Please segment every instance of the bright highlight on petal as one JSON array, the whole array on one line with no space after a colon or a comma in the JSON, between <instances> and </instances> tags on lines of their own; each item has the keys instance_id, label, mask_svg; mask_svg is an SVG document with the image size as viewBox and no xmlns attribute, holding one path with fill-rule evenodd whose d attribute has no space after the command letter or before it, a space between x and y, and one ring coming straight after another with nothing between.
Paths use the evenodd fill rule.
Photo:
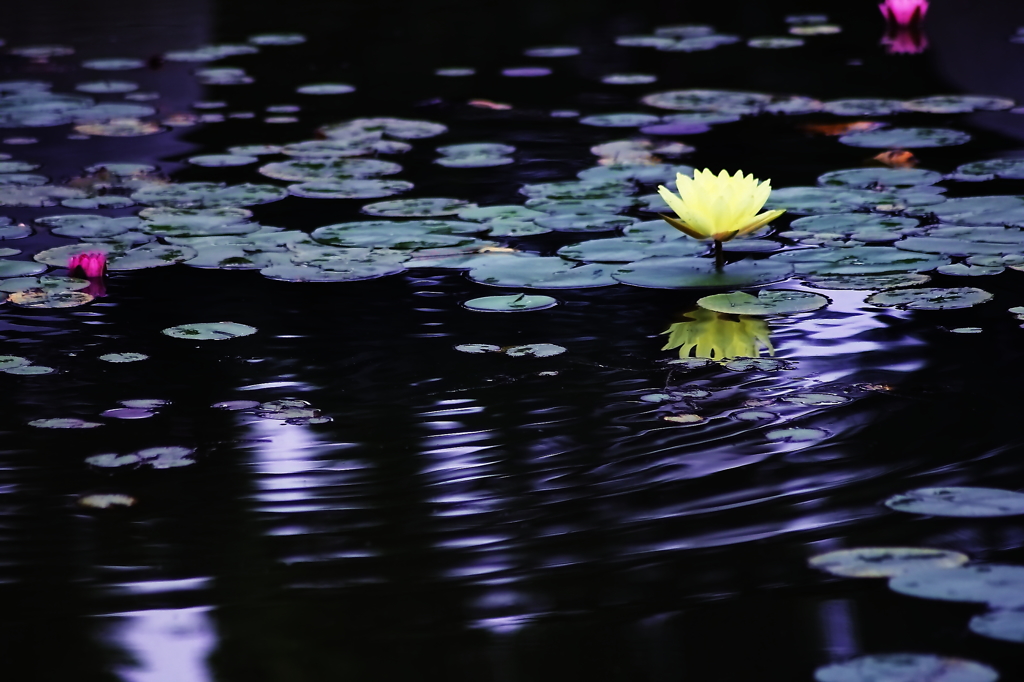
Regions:
<instances>
[{"instance_id":1,"label":"bright highlight on petal","mask_svg":"<svg viewBox=\"0 0 1024 682\"><path fill-rule=\"evenodd\" d=\"M928 9L929 4L928 0L886 0L878 6L880 10L887 20L899 25L906 25L923 20Z\"/></svg>"},{"instance_id":2,"label":"bright highlight on petal","mask_svg":"<svg viewBox=\"0 0 1024 682\"><path fill-rule=\"evenodd\" d=\"M772 210L758 214L770 195L771 190L770 181L759 182L752 174L745 176L739 170L731 177L724 169L716 177L708 168L703 171L694 171L694 178L678 173L676 180L678 195L662 185L658 187L659 194L676 214L677 218L662 216L669 224L695 239L723 242L756 230L784 213L784 210Z\"/></svg>"}]
</instances>

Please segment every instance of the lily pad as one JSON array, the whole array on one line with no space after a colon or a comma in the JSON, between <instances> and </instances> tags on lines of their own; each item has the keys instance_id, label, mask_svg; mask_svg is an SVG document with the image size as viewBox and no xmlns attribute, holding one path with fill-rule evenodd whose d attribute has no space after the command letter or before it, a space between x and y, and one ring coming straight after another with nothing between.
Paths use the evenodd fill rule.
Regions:
<instances>
[{"instance_id":1,"label":"lily pad","mask_svg":"<svg viewBox=\"0 0 1024 682\"><path fill-rule=\"evenodd\" d=\"M817 441L828 437L829 432L823 429L791 427L771 430L765 433L765 437L772 442L792 443Z\"/></svg>"},{"instance_id":2,"label":"lily pad","mask_svg":"<svg viewBox=\"0 0 1024 682\"><path fill-rule=\"evenodd\" d=\"M462 344L455 346L455 349L461 352L473 354L482 354L492 352L502 352L502 347L490 344Z\"/></svg>"},{"instance_id":3,"label":"lily pad","mask_svg":"<svg viewBox=\"0 0 1024 682\"><path fill-rule=\"evenodd\" d=\"M654 93L641 98L643 103L656 108L680 111L720 111L738 114L752 114L757 113L773 100L772 96L760 93L719 90L689 89Z\"/></svg>"},{"instance_id":4,"label":"lily pad","mask_svg":"<svg viewBox=\"0 0 1024 682\"><path fill-rule=\"evenodd\" d=\"M773 372L792 369L792 364L784 360L773 358L741 357L728 360L722 366L726 369L739 372L748 371Z\"/></svg>"},{"instance_id":5,"label":"lily pad","mask_svg":"<svg viewBox=\"0 0 1024 682\"><path fill-rule=\"evenodd\" d=\"M400 180L366 179L349 179L335 181L327 180L306 182L288 186L288 192L295 196L306 198L329 199L360 199L379 198L396 195L413 189L413 183Z\"/></svg>"},{"instance_id":6,"label":"lily pad","mask_svg":"<svg viewBox=\"0 0 1024 682\"><path fill-rule=\"evenodd\" d=\"M494 259L473 268L468 274L470 280L491 286L537 288L541 289L584 288L610 286L616 283L611 274L612 268L606 266L591 264L580 266L557 257L539 257L535 258L514 258Z\"/></svg>"},{"instance_id":7,"label":"lily pad","mask_svg":"<svg viewBox=\"0 0 1024 682\"><path fill-rule=\"evenodd\" d=\"M99 59L91 59L82 62L82 67L88 69L106 71L111 71L132 70L142 68L146 65L143 60L135 58L103 58Z\"/></svg>"},{"instance_id":8,"label":"lily pad","mask_svg":"<svg viewBox=\"0 0 1024 682\"><path fill-rule=\"evenodd\" d=\"M109 94L133 92L139 88L138 83L128 81L108 80L102 81L94 81L79 83L74 87L78 91L93 94Z\"/></svg>"},{"instance_id":9,"label":"lily pad","mask_svg":"<svg viewBox=\"0 0 1024 682\"><path fill-rule=\"evenodd\" d=\"M988 111L1011 109L1014 105L1014 101L1004 98L969 95L945 95L943 96L934 96L911 100L904 102L904 106L909 110L930 113L948 114L965 113L980 110L990 110Z\"/></svg>"},{"instance_id":10,"label":"lily pad","mask_svg":"<svg viewBox=\"0 0 1024 682\"><path fill-rule=\"evenodd\" d=\"M885 505L897 511L919 514L953 517L998 517L1024 514L1024 494L1007 490L976 487L942 487L940 488L921 488L891 497L885 501Z\"/></svg>"},{"instance_id":11,"label":"lily pad","mask_svg":"<svg viewBox=\"0 0 1024 682\"><path fill-rule=\"evenodd\" d=\"M247 41L255 45L266 46L286 46L300 44L306 42L306 36L299 33L264 33L250 36Z\"/></svg>"},{"instance_id":12,"label":"lily pad","mask_svg":"<svg viewBox=\"0 0 1024 682\"><path fill-rule=\"evenodd\" d=\"M814 675L815 682L995 682L1000 675L992 668L970 660L924 654L895 653L861 656L847 661L818 668Z\"/></svg>"},{"instance_id":13,"label":"lily pad","mask_svg":"<svg viewBox=\"0 0 1024 682\"><path fill-rule=\"evenodd\" d=\"M368 133L378 133L401 139L417 139L433 137L447 132L447 127L442 124L434 122L393 118L363 118L325 126L320 128L318 132L329 139L341 139L348 138L354 135L364 135Z\"/></svg>"},{"instance_id":14,"label":"lily pad","mask_svg":"<svg viewBox=\"0 0 1024 682\"><path fill-rule=\"evenodd\" d=\"M783 280L790 276L793 268L788 264L765 261L745 260L729 264L721 270L716 270L713 260L708 258L659 256L642 259L619 268L612 275L617 281L634 286L650 288L678 289L693 288L726 288L756 286Z\"/></svg>"},{"instance_id":15,"label":"lily pad","mask_svg":"<svg viewBox=\"0 0 1024 682\"><path fill-rule=\"evenodd\" d=\"M555 344L540 343L536 344L528 344L510 347L504 350L505 354L512 357L550 357L564 353L568 349Z\"/></svg>"},{"instance_id":16,"label":"lily pad","mask_svg":"<svg viewBox=\"0 0 1024 682\"><path fill-rule=\"evenodd\" d=\"M210 154L190 157L188 160L191 164L204 167L231 167L248 165L259 161L258 157L245 155L229 154Z\"/></svg>"},{"instance_id":17,"label":"lily pad","mask_svg":"<svg viewBox=\"0 0 1024 682\"><path fill-rule=\"evenodd\" d=\"M122 455L114 454L102 454L85 458L85 462L90 465L103 468L113 468L135 464L141 461L135 454Z\"/></svg>"},{"instance_id":18,"label":"lily pad","mask_svg":"<svg viewBox=\"0 0 1024 682\"><path fill-rule=\"evenodd\" d=\"M246 206L266 203L280 200L289 195L285 189L271 185L247 183L230 187L222 183L200 182L190 182L161 186L153 186L136 191L131 197L136 202L151 206L181 208L213 208Z\"/></svg>"},{"instance_id":19,"label":"lily pad","mask_svg":"<svg viewBox=\"0 0 1024 682\"><path fill-rule=\"evenodd\" d=\"M325 180L345 180L395 174L403 170L400 165L392 162L375 159L335 158L304 159L271 163L263 166L258 170L263 175L279 180L303 182Z\"/></svg>"},{"instance_id":20,"label":"lily pad","mask_svg":"<svg viewBox=\"0 0 1024 682\"><path fill-rule=\"evenodd\" d=\"M0 279L7 278L21 277L34 275L47 271L46 266L38 262L24 261L13 261L4 259L0 259Z\"/></svg>"},{"instance_id":21,"label":"lily pad","mask_svg":"<svg viewBox=\"0 0 1024 682\"><path fill-rule=\"evenodd\" d=\"M247 325L231 322L216 322L214 323L201 323L181 325L164 329L161 333L174 338L193 340L223 340L247 336L255 333L257 329Z\"/></svg>"},{"instance_id":22,"label":"lily pad","mask_svg":"<svg viewBox=\"0 0 1024 682\"><path fill-rule=\"evenodd\" d=\"M986 302L993 298L992 294L983 290L971 287L949 288L932 288L898 289L884 291L874 294L867 299L867 303L877 306L916 310L941 310L966 308Z\"/></svg>"},{"instance_id":23,"label":"lily pad","mask_svg":"<svg viewBox=\"0 0 1024 682\"><path fill-rule=\"evenodd\" d=\"M31 362L26 358L18 356L4 355L0 355L0 370L5 370L27 365Z\"/></svg>"},{"instance_id":24,"label":"lily pad","mask_svg":"<svg viewBox=\"0 0 1024 682\"><path fill-rule=\"evenodd\" d=\"M338 264L330 268L307 265L277 266L265 268L260 271L263 276L274 280L294 282L332 282L355 281L370 279L396 274L405 270L404 265L392 263L352 262L344 264Z\"/></svg>"},{"instance_id":25,"label":"lily pad","mask_svg":"<svg viewBox=\"0 0 1024 682\"><path fill-rule=\"evenodd\" d=\"M356 91L355 87L347 84L337 83L317 83L304 85L296 88L296 92L300 94L311 95L334 95L350 93Z\"/></svg>"},{"instance_id":26,"label":"lily pad","mask_svg":"<svg viewBox=\"0 0 1024 682\"><path fill-rule=\"evenodd\" d=\"M8 296L8 301L14 305L21 307L38 309L45 308L50 309L75 307L84 305L94 300L94 295L81 291L63 291L38 288L26 289L12 292Z\"/></svg>"},{"instance_id":27,"label":"lily pad","mask_svg":"<svg viewBox=\"0 0 1024 682\"><path fill-rule=\"evenodd\" d=\"M1024 607L1024 566L991 564L981 564L947 569L932 569L913 572L891 578L888 588L899 593L920 598L962 602L983 602L994 608L1009 608Z\"/></svg>"},{"instance_id":28,"label":"lily pad","mask_svg":"<svg viewBox=\"0 0 1024 682\"><path fill-rule=\"evenodd\" d=\"M574 214L558 215L534 219L535 224L551 230L562 232L604 232L624 228L637 222L636 218L612 214L593 213L580 215Z\"/></svg>"},{"instance_id":29,"label":"lily pad","mask_svg":"<svg viewBox=\"0 0 1024 682\"><path fill-rule=\"evenodd\" d=\"M548 46L546 47L538 47L526 49L523 54L528 57L551 58L561 58L580 55L580 48L573 46Z\"/></svg>"},{"instance_id":30,"label":"lily pad","mask_svg":"<svg viewBox=\"0 0 1024 682\"><path fill-rule=\"evenodd\" d=\"M809 276L802 278L805 284L810 287L829 290L880 290L903 287L915 286L929 282L932 278L928 275L917 273L899 273L884 275L831 275Z\"/></svg>"},{"instance_id":31,"label":"lily pad","mask_svg":"<svg viewBox=\"0 0 1024 682\"><path fill-rule=\"evenodd\" d=\"M721 313L748 315L792 314L813 311L827 306L830 302L828 298L819 294L808 292L777 289L779 290L760 290L756 296L743 292L735 292L710 295L697 300L697 304L706 309Z\"/></svg>"},{"instance_id":32,"label":"lily pad","mask_svg":"<svg viewBox=\"0 0 1024 682\"><path fill-rule=\"evenodd\" d=\"M125 353L113 353L101 355L98 359L106 362L117 363L121 363L136 362L148 359L149 357L147 354L127 352Z\"/></svg>"},{"instance_id":33,"label":"lily pad","mask_svg":"<svg viewBox=\"0 0 1024 682\"><path fill-rule=\"evenodd\" d=\"M547 296L520 294L518 295L492 296L476 298L467 301L462 305L471 310L486 312L512 312L538 310L554 307L557 303L556 299Z\"/></svg>"},{"instance_id":34,"label":"lily pad","mask_svg":"<svg viewBox=\"0 0 1024 682\"><path fill-rule=\"evenodd\" d=\"M196 256L197 252L189 247L151 243L130 249L108 261L107 268L111 271L125 271L167 266L188 260Z\"/></svg>"},{"instance_id":35,"label":"lily pad","mask_svg":"<svg viewBox=\"0 0 1024 682\"><path fill-rule=\"evenodd\" d=\"M625 263L637 261L654 256L698 256L708 251L707 244L696 240L681 238L664 241L652 241L627 237L621 238L595 239L565 246L559 249L557 253L564 258L586 262Z\"/></svg>"},{"instance_id":36,"label":"lily pad","mask_svg":"<svg viewBox=\"0 0 1024 682\"><path fill-rule=\"evenodd\" d=\"M862 98L864 99L844 99L825 102L822 109L829 113L842 116L884 116L907 111L903 101L898 100Z\"/></svg>"},{"instance_id":37,"label":"lily pad","mask_svg":"<svg viewBox=\"0 0 1024 682\"><path fill-rule=\"evenodd\" d=\"M851 146L869 148L911 149L920 148L952 146L964 144L972 139L970 135L961 131L941 128L888 128L882 129L849 133L838 138L841 143Z\"/></svg>"},{"instance_id":38,"label":"lily pad","mask_svg":"<svg viewBox=\"0 0 1024 682\"><path fill-rule=\"evenodd\" d=\"M927 271L950 262L948 258L942 256L911 252L889 247L874 247L857 246L851 247L805 249L785 252L771 257L775 263L790 263L798 273L813 275L869 275Z\"/></svg>"},{"instance_id":39,"label":"lily pad","mask_svg":"<svg viewBox=\"0 0 1024 682\"><path fill-rule=\"evenodd\" d=\"M922 169L906 168L858 168L828 172L818 177L818 184L825 186L840 186L864 189L878 187L911 187L921 185L931 185L943 180L943 175L937 172Z\"/></svg>"},{"instance_id":40,"label":"lily pad","mask_svg":"<svg viewBox=\"0 0 1024 682\"><path fill-rule=\"evenodd\" d=\"M445 198L417 198L415 199L403 199L372 203L362 207L362 212L370 215L386 217L437 217L454 215L466 209L476 207L466 200Z\"/></svg>"},{"instance_id":41,"label":"lily pad","mask_svg":"<svg viewBox=\"0 0 1024 682\"><path fill-rule=\"evenodd\" d=\"M975 633L989 638L1018 643L1024 643L1024 607L1015 609L1002 609L975 616L970 621L969 628Z\"/></svg>"},{"instance_id":42,"label":"lily pad","mask_svg":"<svg viewBox=\"0 0 1024 682\"><path fill-rule=\"evenodd\" d=\"M49 419L38 419L29 422L29 425L39 428L58 429L88 429L102 426L102 423L92 422L76 418L51 418Z\"/></svg>"},{"instance_id":43,"label":"lily pad","mask_svg":"<svg viewBox=\"0 0 1024 682\"><path fill-rule=\"evenodd\" d=\"M588 116L582 118L578 121L584 125L602 127L640 127L655 124L660 122L660 117L651 114L635 113L616 113L614 114L604 114Z\"/></svg>"},{"instance_id":44,"label":"lily pad","mask_svg":"<svg viewBox=\"0 0 1024 682\"><path fill-rule=\"evenodd\" d=\"M812 557L809 561L810 566L840 577L871 578L889 578L919 570L943 568L954 568L966 564L969 560L968 556L959 552L947 550L912 547L863 547L851 549L833 551Z\"/></svg>"}]
</instances>

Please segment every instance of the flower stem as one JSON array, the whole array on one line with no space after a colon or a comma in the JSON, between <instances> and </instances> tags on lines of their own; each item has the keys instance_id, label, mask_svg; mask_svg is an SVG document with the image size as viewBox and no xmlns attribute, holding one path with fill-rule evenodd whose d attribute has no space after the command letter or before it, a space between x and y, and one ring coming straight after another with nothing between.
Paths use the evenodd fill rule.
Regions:
<instances>
[{"instance_id":1,"label":"flower stem","mask_svg":"<svg viewBox=\"0 0 1024 682\"><path fill-rule=\"evenodd\" d=\"M718 240L714 240L714 248L715 264L716 270L721 271L724 267L724 255L722 247L722 242Z\"/></svg>"}]
</instances>

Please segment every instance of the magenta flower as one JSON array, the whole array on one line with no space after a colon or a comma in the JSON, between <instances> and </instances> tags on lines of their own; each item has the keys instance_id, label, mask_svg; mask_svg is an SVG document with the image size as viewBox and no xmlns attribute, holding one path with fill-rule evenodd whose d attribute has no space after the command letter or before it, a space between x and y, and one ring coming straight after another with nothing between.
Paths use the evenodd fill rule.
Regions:
<instances>
[{"instance_id":1,"label":"magenta flower","mask_svg":"<svg viewBox=\"0 0 1024 682\"><path fill-rule=\"evenodd\" d=\"M96 278L100 278L104 275L106 268L106 254L103 252L93 251L73 255L69 258L68 269L72 275L79 274L91 279Z\"/></svg>"},{"instance_id":2,"label":"magenta flower","mask_svg":"<svg viewBox=\"0 0 1024 682\"><path fill-rule=\"evenodd\" d=\"M928 41L924 33L915 26L900 26L886 33L881 41L889 54L918 54L924 51L928 46Z\"/></svg>"},{"instance_id":3,"label":"magenta flower","mask_svg":"<svg viewBox=\"0 0 1024 682\"><path fill-rule=\"evenodd\" d=\"M903 26L921 22L924 18L929 6L928 0L885 0L878 8L890 23Z\"/></svg>"}]
</instances>

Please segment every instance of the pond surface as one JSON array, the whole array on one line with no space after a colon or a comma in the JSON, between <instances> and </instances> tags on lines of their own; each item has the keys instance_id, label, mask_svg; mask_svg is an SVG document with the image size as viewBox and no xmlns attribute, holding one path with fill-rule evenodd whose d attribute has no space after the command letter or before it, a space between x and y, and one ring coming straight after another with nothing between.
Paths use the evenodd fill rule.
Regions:
<instances>
[{"instance_id":1,"label":"pond surface","mask_svg":"<svg viewBox=\"0 0 1024 682\"><path fill-rule=\"evenodd\" d=\"M189 682L251 680L983 680L1024 678L1024 474L1018 388L1024 365L1024 10L1008 3L936 1L913 26L888 26L873 2L823 9L813 2L739 3L736 7L528 2L496 11L490 4L187 1L178 3L33 4L9 9L0 67L0 359L0 653L19 678ZM788 211L762 231L725 243L726 267L716 274L710 248L665 224L656 188L696 169L751 173L774 188L766 207ZM106 276L84 277L105 260Z\"/></svg>"}]
</instances>

